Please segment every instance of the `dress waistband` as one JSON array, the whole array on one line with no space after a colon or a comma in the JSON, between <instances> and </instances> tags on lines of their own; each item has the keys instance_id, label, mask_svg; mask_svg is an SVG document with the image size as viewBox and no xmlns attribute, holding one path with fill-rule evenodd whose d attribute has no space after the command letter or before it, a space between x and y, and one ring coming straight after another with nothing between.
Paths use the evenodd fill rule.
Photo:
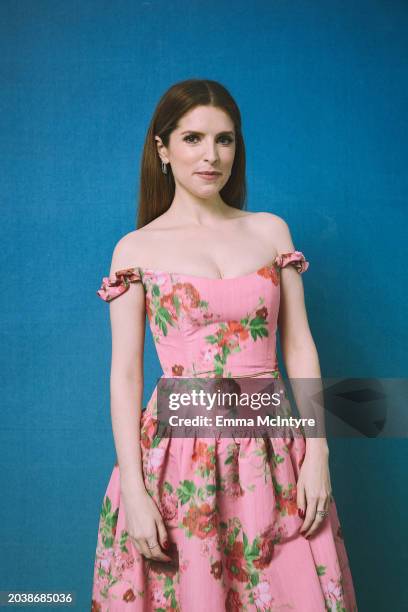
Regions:
<instances>
[{"instance_id":1,"label":"dress waistband","mask_svg":"<svg viewBox=\"0 0 408 612\"><path fill-rule=\"evenodd\" d=\"M273 377L280 377L280 369L270 369L272 370L267 370L254 372L249 374L244 374L236 373L238 374L233 374L229 377L223 377L226 378L234 378L253 377L260 376L263 374L268 374L277 375ZM197 372L196 371L195 376L181 376L177 375L169 376L163 373L160 378L166 377L169 378L194 378L199 375L206 374L214 374L214 370L207 371ZM211 376L208 378L223 378L219 377Z\"/></svg>"}]
</instances>

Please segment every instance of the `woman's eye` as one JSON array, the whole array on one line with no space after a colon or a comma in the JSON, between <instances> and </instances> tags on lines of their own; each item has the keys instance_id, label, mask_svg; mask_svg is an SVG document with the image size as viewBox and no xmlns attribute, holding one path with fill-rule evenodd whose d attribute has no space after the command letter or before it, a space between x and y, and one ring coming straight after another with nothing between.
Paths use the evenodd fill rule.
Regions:
<instances>
[{"instance_id":1,"label":"woman's eye","mask_svg":"<svg viewBox=\"0 0 408 612\"><path fill-rule=\"evenodd\" d=\"M184 140L188 142L192 142L191 139L198 138L196 135L189 135L185 137Z\"/></svg>"},{"instance_id":2,"label":"woman's eye","mask_svg":"<svg viewBox=\"0 0 408 612\"><path fill-rule=\"evenodd\" d=\"M229 144L233 142L233 139L229 136L221 136L219 140L224 142L222 143L224 144ZM184 141L192 143L194 141L191 139L196 139L199 137L196 135L193 134L185 136Z\"/></svg>"}]
</instances>

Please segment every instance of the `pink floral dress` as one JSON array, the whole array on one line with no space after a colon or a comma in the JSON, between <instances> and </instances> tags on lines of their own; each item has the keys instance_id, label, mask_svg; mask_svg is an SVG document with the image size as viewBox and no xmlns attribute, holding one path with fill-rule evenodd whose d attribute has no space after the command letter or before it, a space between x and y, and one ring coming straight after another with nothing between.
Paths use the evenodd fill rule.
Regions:
<instances>
[{"instance_id":1,"label":"pink floral dress","mask_svg":"<svg viewBox=\"0 0 408 612\"><path fill-rule=\"evenodd\" d=\"M145 487L158 505L167 528L171 562L150 561L138 553L126 529L125 512L120 490L119 465L115 464L102 502L97 540L91 608L93 612L151 611L214 612L258 611L335 612L355 612L357 608L351 573L335 503L332 497L328 516L318 531L308 541L298 531L304 521L297 515L296 484L305 453L304 437L272 438L176 438L156 436L157 399L156 386L141 416L141 446ZM310 266L299 250L277 256L273 262L249 274L233 278L217 279L136 267L116 271L114 280L106 276L96 294L108 303L130 289L132 283L141 282L144 288L147 315L164 377L207 377L258 376L280 378L276 354L276 338L280 296L280 269L292 264L300 274Z\"/></svg>"}]
</instances>

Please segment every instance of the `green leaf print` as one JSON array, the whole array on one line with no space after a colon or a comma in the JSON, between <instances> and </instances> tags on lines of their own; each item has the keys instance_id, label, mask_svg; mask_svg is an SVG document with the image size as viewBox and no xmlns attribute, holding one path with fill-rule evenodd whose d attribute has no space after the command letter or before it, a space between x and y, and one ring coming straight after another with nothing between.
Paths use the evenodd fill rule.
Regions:
<instances>
[{"instance_id":1,"label":"green leaf print","mask_svg":"<svg viewBox=\"0 0 408 612\"><path fill-rule=\"evenodd\" d=\"M258 573L254 573L250 575L250 579L252 586L257 586L259 582L259 575Z\"/></svg>"},{"instance_id":2,"label":"green leaf print","mask_svg":"<svg viewBox=\"0 0 408 612\"><path fill-rule=\"evenodd\" d=\"M284 462L285 458L278 454L274 454L276 455L273 455L272 459L275 464L276 465L280 463Z\"/></svg>"},{"instance_id":3,"label":"green leaf print","mask_svg":"<svg viewBox=\"0 0 408 612\"><path fill-rule=\"evenodd\" d=\"M243 538L244 552L245 556L248 550L249 545L248 543L248 539L244 531L243 534Z\"/></svg>"},{"instance_id":4,"label":"green leaf print","mask_svg":"<svg viewBox=\"0 0 408 612\"><path fill-rule=\"evenodd\" d=\"M216 354L214 358L215 364L219 366L219 365L223 366L224 364L222 360L222 358L220 354Z\"/></svg>"},{"instance_id":5,"label":"green leaf print","mask_svg":"<svg viewBox=\"0 0 408 612\"><path fill-rule=\"evenodd\" d=\"M179 317L180 313L181 306L181 302L178 296L174 294L172 297L172 301L174 305L176 312L177 318Z\"/></svg>"},{"instance_id":6,"label":"green leaf print","mask_svg":"<svg viewBox=\"0 0 408 612\"><path fill-rule=\"evenodd\" d=\"M110 548L113 546L114 538L114 530L116 527L118 518L119 508L112 512L112 507L110 498L107 495L102 505L100 516L101 518L101 525L100 529L101 535L101 540L105 548Z\"/></svg>"},{"instance_id":7,"label":"green leaf print","mask_svg":"<svg viewBox=\"0 0 408 612\"><path fill-rule=\"evenodd\" d=\"M163 487L169 494L173 493L173 486L167 481L165 481Z\"/></svg>"},{"instance_id":8,"label":"green leaf print","mask_svg":"<svg viewBox=\"0 0 408 612\"><path fill-rule=\"evenodd\" d=\"M325 574L326 570L326 566L322 565L318 565L317 567L316 565L316 569L318 576L323 576Z\"/></svg>"},{"instance_id":9,"label":"green leaf print","mask_svg":"<svg viewBox=\"0 0 408 612\"><path fill-rule=\"evenodd\" d=\"M200 487L197 492L197 495L200 500L204 501L205 497L205 491L203 487Z\"/></svg>"},{"instance_id":10,"label":"green leaf print","mask_svg":"<svg viewBox=\"0 0 408 612\"><path fill-rule=\"evenodd\" d=\"M222 364L216 364L214 369L215 375L221 377L223 374L224 369Z\"/></svg>"},{"instance_id":11,"label":"green leaf print","mask_svg":"<svg viewBox=\"0 0 408 612\"><path fill-rule=\"evenodd\" d=\"M106 511L105 515L111 512L111 501L109 497L107 496L105 499L105 507Z\"/></svg>"},{"instance_id":12,"label":"green leaf print","mask_svg":"<svg viewBox=\"0 0 408 612\"><path fill-rule=\"evenodd\" d=\"M126 542L129 536L128 532L126 530L122 530L120 540L120 548L122 552L126 552L127 553L129 552L126 546Z\"/></svg>"},{"instance_id":13,"label":"green leaf print","mask_svg":"<svg viewBox=\"0 0 408 612\"><path fill-rule=\"evenodd\" d=\"M258 338L267 337L269 334L266 325L266 320L260 317L256 317L250 321L250 328L251 336L255 342Z\"/></svg>"},{"instance_id":14,"label":"green leaf print","mask_svg":"<svg viewBox=\"0 0 408 612\"><path fill-rule=\"evenodd\" d=\"M228 535L228 545L231 549L233 545L239 532L239 528L237 527L235 527L232 532Z\"/></svg>"},{"instance_id":15,"label":"green leaf print","mask_svg":"<svg viewBox=\"0 0 408 612\"><path fill-rule=\"evenodd\" d=\"M254 540L252 547L250 551L250 556L254 559L258 557L259 555L259 539L257 536Z\"/></svg>"},{"instance_id":16,"label":"green leaf print","mask_svg":"<svg viewBox=\"0 0 408 612\"><path fill-rule=\"evenodd\" d=\"M218 338L217 337L213 335L208 335L210 336L206 336L205 339L208 343L212 344L216 344L218 342Z\"/></svg>"},{"instance_id":17,"label":"green leaf print","mask_svg":"<svg viewBox=\"0 0 408 612\"><path fill-rule=\"evenodd\" d=\"M168 589L172 587L173 585L171 578L168 576L166 576L165 581L165 589Z\"/></svg>"},{"instance_id":18,"label":"green leaf print","mask_svg":"<svg viewBox=\"0 0 408 612\"><path fill-rule=\"evenodd\" d=\"M196 487L193 481L185 480L180 484L182 485L177 489L177 494L180 500L182 505L183 505L189 501L196 491Z\"/></svg>"},{"instance_id":19,"label":"green leaf print","mask_svg":"<svg viewBox=\"0 0 408 612\"><path fill-rule=\"evenodd\" d=\"M174 326L174 322L173 322L171 314L165 307L159 306L156 311L155 321L162 331L165 336L167 335L168 331L167 324Z\"/></svg>"},{"instance_id":20,"label":"green leaf print","mask_svg":"<svg viewBox=\"0 0 408 612\"><path fill-rule=\"evenodd\" d=\"M245 558L252 569L252 561L259 556L259 539L257 536L254 540L252 546L250 546L248 540L247 535L243 531L243 538L244 554Z\"/></svg>"},{"instance_id":21,"label":"green leaf print","mask_svg":"<svg viewBox=\"0 0 408 612\"><path fill-rule=\"evenodd\" d=\"M278 483L274 475L272 478L272 479L275 491L279 494L282 492L283 486Z\"/></svg>"},{"instance_id":22,"label":"green leaf print","mask_svg":"<svg viewBox=\"0 0 408 612\"><path fill-rule=\"evenodd\" d=\"M151 444L151 448L155 448L159 446L162 439L159 435L155 435L153 439Z\"/></svg>"}]
</instances>

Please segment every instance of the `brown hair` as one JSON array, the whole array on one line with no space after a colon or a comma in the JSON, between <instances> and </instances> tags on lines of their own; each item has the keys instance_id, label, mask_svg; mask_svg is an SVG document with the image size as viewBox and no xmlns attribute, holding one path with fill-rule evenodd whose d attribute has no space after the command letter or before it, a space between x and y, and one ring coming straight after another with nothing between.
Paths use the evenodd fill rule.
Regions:
<instances>
[{"instance_id":1,"label":"brown hair","mask_svg":"<svg viewBox=\"0 0 408 612\"><path fill-rule=\"evenodd\" d=\"M167 148L171 132L177 128L179 119L185 114L197 106L210 105L224 110L229 116L234 124L236 145L234 160L230 177L228 181L220 192L221 197L229 205L238 209L246 209L245 147L241 127L241 115L238 107L228 90L218 82L212 80L194 79L188 79L175 84L168 89L161 98L155 110L146 136L141 163L141 169L137 229L142 227L165 212L171 205L175 192L175 183L170 164L166 165L169 173L163 174L155 140L156 135L162 139L163 143Z\"/></svg>"}]
</instances>

